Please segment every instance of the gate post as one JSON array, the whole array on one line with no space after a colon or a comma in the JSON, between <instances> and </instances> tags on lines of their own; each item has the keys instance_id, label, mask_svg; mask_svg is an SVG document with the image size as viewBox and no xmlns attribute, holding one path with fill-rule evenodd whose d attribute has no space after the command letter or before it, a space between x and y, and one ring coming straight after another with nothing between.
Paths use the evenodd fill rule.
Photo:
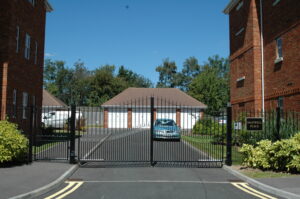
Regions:
<instances>
[{"instance_id":1,"label":"gate post","mask_svg":"<svg viewBox=\"0 0 300 199\"><path fill-rule=\"evenodd\" d=\"M76 115L76 107L75 105L71 105L71 110L70 127L70 164L74 164L76 163L75 158L75 131Z\"/></svg>"},{"instance_id":2,"label":"gate post","mask_svg":"<svg viewBox=\"0 0 300 199\"><path fill-rule=\"evenodd\" d=\"M33 133L34 135L33 128L33 117L34 115L33 110L34 112L33 106L30 106L30 110L29 108L30 113L29 126L29 145L28 156L27 163L31 163L33 159L33 135L34 137Z\"/></svg>"},{"instance_id":3,"label":"gate post","mask_svg":"<svg viewBox=\"0 0 300 199\"><path fill-rule=\"evenodd\" d=\"M281 139L280 136L281 121L281 112L280 107L277 107L276 110L276 131L277 129L276 133L277 133L276 137L276 141Z\"/></svg>"},{"instance_id":4,"label":"gate post","mask_svg":"<svg viewBox=\"0 0 300 199\"><path fill-rule=\"evenodd\" d=\"M231 166L232 164L232 109L231 105L228 105L227 110L227 129L226 146L226 162L225 160L226 165Z\"/></svg>"},{"instance_id":5,"label":"gate post","mask_svg":"<svg viewBox=\"0 0 300 199\"><path fill-rule=\"evenodd\" d=\"M154 97L151 97L151 121L150 128L151 126L150 132L151 136L150 145L150 160L151 166L154 166L153 155L153 137L154 125L153 127L154 123Z\"/></svg>"}]
</instances>

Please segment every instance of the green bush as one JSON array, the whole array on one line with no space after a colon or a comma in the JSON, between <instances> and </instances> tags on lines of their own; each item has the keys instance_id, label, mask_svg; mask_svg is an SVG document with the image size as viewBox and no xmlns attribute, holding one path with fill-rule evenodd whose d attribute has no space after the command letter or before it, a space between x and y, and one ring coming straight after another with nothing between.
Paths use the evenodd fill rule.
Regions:
<instances>
[{"instance_id":1,"label":"green bush","mask_svg":"<svg viewBox=\"0 0 300 199\"><path fill-rule=\"evenodd\" d=\"M243 164L249 167L256 168L264 169L268 169L277 171L300 172L300 132L289 139L284 139L280 141L272 142L268 140L263 140L257 143L257 146L250 145L248 144L244 144L240 151L243 155Z\"/></svg>"},{"instance_id":2,"label":"green bush","mask_svg":"<svg viewBox=\"0 0 300 199\"><path fill-rule=\"evenodd\" d=\"M221 134L222 131L224 127L224 125L220 124L216 121L210 118L206 118L204 119L198 120L194 126L192 132L193 130L193 134L211 135L217 134ZM226 127L225 130L226 132Z\"/></svg>"},{"instance_id":3,"label":"green bush","mask_svg":"<svg viewBox=\"0 0 300 199\"><path fill-rule=\"evenodd\" d=\"M17 125L9 122L5 120L1 121L0 122L0 163L2 163L12 161L23 161L27 154L28 150L28 139L20 133L21 132L17 129Z\"/></svg>"},{"instance_id":4,"label":"green bush","mask_svg":"<svg viewBox=\"0 0 300 199\"><path fill-rule=\"evenodd\" d=\"M201 120L199 120L197 121L192 130L193 134L205 135L209 135L212 136L213 140L211 141L215 144L224 144L226 140L226 125L224 124L219 124L218 121L211 118L205 118Z\"/></svg>"}]
</instances>

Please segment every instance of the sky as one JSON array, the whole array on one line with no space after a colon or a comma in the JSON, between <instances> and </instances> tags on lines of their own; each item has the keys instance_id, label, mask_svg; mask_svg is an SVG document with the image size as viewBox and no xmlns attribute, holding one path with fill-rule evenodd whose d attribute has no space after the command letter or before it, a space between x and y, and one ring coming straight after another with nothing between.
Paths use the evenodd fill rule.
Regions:
<instances>
[{"instance_id":1,"label":"sky","mask_svg":"<svg viewBox=\"0 0 300 199\"><path fill-rule=\"evenodd\" d=\"M49 0L55 11L47 14L45 57L55 60L61 60L66 61L67 66L72 67L75 62L79 60L83 61L88 69L92 70L98 67L108 64L114 65L118 67L122 65L129 69L150 79L155 83L158 81L159 74L155 70L156 67L162 64L162 60L166 58L176 62L179 71L187 57L195 56L201 65L210 57L217 54L223 57L228 57L229 53L229 31L228 16L222 12L230 0L116 0Z\"/></svg>"}]
</instances>

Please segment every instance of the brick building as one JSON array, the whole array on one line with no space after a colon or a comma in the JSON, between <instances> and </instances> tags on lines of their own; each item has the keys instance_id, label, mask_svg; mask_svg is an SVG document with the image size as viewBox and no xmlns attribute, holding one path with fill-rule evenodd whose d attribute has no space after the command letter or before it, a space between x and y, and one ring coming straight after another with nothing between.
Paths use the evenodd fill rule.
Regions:
<instances>
[{"instance_id":1,"label":"brick building","mask_svg":"<svg viewBox=\"0 0 300 199\"><path fill-rule=\"evenodd\" d=\"M273 109L278 106L285 110L291 110L300 111L300 11L300 0L231 0L223 12L229 15L230 27L230 61L231 79L230 83L231 89L231 103L234 110L247 109L256 110Z\"/></svg>"},{"instance_id":2,"label":"brick building","mask_svg":"<svg viewBox=\"0 0 300 199\"><path fill-rule=\"evenodd\" d=\"M0 3L0 82L1 85L0 98L1 119L8 117L12 120L17 120L18 123L23 122L29 119L29 116L27 107L34 105L38 107L42 106L43 65L44 59L45 27L46 17L46 13L52 11L52 7L47 0L1 0Z\"/></svg>"}]
</instances>

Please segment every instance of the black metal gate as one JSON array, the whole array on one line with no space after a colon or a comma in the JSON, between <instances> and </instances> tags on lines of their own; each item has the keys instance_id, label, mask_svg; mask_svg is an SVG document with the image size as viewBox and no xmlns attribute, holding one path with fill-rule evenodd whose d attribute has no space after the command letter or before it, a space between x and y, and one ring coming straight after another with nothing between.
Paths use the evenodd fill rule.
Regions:
<instances>
[{"instance_id":1,"label":"black metal gate","mask_svg":"<svg viewBox=\"0 0 300 199\"><path fill-rule=\"evenodd\" d=\"M206 114L203 107L181 105L166 99L152 98L143 98L125 103L112 106L90 107L52 108L43 108L41 121L42 127L37 132L33 142L33 154L34 160L59 160L84 163L95 162L102 164L139 164L175 166L219 167L223 165L225 152L224 153L226 134L226 114L212 115Z\"/></svg>"},{"instance_id":2,"label":"black metal gate","mask_svg":"<svg viewBox=\"0 0 300 199\"><path fill-rule=\"evenodd\" d=\"M222 166L224 158L224 145L226 137L226 118L225 114L215 116L204 114L204 108L183 106L164 99L152 98L140 99L126 103L113 106L93 107L78 107L76 111L82 113L82 118L79 119L81 128L76 130L76 155L79 162L83 163L90 162L94 162L114 164L139 164L164 165L174 165L206 167L217 167Z\"/></svg>"}]
</instances>

